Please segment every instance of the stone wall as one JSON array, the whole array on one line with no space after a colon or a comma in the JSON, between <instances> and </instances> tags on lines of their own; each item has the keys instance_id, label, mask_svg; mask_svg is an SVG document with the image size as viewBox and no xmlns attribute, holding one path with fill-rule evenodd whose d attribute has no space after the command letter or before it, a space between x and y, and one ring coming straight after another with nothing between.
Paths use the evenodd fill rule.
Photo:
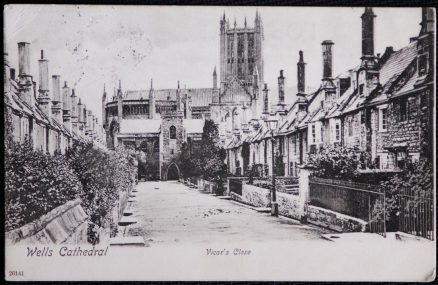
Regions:
<instances>
[{"instance_id":1,"label":"stone wall","mask_svg":"<svg viewBox=\"0 0 438 285\"><path fill-rule=\"evenodd\" d=\"M87 223L88 217L81 205L81 200L77 199L69 202L54 209L33 222L27 224L19 228L6 233L6 241L10 244L78 244L87 242Z\"/></svg>"},{"instance_id":2,"label":"stone wall","mask_svg":"<svg viewBox=\"0 0 438 285\"><path fill-rule=\"evenodd\" d=\"M277 200L279 209L279 213L280 215L288 217L299 220L302 220L303 216L305 215L303 207L300 206L299 198L298 196L284 193L281 193L277 192Z\"/></svg>"},{"instance_id":3,"label":"stone wall","mask_svg":"<svg viewBox=\"0 0 438 285\"><path fill-rule=\"evenodd\" d=\"M242 184L242 195L239 195L233 192L230 192L230 195L231 199L240 202L253 206L258 207L266 207L270 206L270 191L267 189L262 188L246 184Z\"/></svg>"},{"instance_id":4,"label":"stone wall","mask_svg":"<svg viewBox=\"0 0 438 285\"><path fill-rule=\"evenodd\" d=\"M244 202L244 203L257 207L266 207L270 206L270 190L250 185L246 184L245 184L243 185L242 186L242 198Z\"/></svg>"},{"instance_id":5,"label":"stone wall","mask_svg":"<svg viewBox=\"0 0 438 285\"><path fill-rule=\"evenodd\" d=\"M322 208L308 205L306 211L306 221L311 224L312 224L326 228L339 232L356 232L365 231L367 223L366 221Z\"/></svg>"},{"instance_id":6,"label":"stone wall","mask_svg":"<svg viewBox=\"0 0 438 285\"><path fill-rule=\"evenodd\" d=\"M208 193L215 194L216 194L217 186L217 184L213 182L208 181L203 179L198 179L198 189L204 191Z\"/></svg>"}]
</instances>

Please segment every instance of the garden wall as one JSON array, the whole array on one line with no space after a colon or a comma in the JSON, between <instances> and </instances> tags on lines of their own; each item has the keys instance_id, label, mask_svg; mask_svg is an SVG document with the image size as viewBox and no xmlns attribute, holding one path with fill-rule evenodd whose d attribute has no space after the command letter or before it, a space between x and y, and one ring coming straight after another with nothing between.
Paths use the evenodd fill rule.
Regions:
<instances>
[{"instance_id":1,"label":"garden wall","mask_svg":"<svg viewBox=\"0 0 438 285\"><path fill-rule=\"evenodd\" d=\"M216 194L217 184L213 182L212 182L202 179L198 179L197 184L198 182L198 189L199 189L208 193Z\"/></svg>"},{"instance_id":2,"label":"garden wall","mask_svg":"<svg viewBox=\"0 0 438 285\"><path fill-rule=\"evenodd\" d=\"M338 232L358 232L365 231L367 223L366 221L356 218L342 214L333 211L318 207L308 205L307 210L306 219L308 223L331 229Z\"/></svg>"},{"instance_id":3,"label":"garden wall","mask_svg":"<svg viewBox=\"0 0 438 285\"><path fill-rule=\"evenodd\" d=\"M52 210L38 219L19 228L6 233L6 239L7 243L16 244L32 244L36 243L41 244L79 244L87 242L87 223L88 217L81 205L81 200L77 199L77 200L70 201Z\"/></svg>"},{"instance_id":4,"label":"garden wall","mask_svg":"<svg viewBox=\"0 0 438 285\"><path fill-rule=\"evenodd\" d=\"M239 195L233 192L230 193L230 195L231 199L240 202L253 206L258 207L266 207L270 206L270 191L267 189L262 188L246 184L242 184L242 195Z\"/></svg>"},{"instance_id":5,"label":"garden wall","mask_svg":"<svg viewBox=\"0 0 438 285\"><path fill-rule=\"evenodd\" d=\"M288 217L299 220L302 220L304 215L305 215L304 210L304 206L300 201L299 196L283 193L277 192L277 200L278 204L279 212L280 215Z\"/></svg>"}]
</instances>

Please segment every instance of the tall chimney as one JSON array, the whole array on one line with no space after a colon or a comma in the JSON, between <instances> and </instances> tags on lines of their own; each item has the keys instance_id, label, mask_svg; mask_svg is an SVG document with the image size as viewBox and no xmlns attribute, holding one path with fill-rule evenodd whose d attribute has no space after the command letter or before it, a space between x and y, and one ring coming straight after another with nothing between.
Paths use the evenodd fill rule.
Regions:
<instances>
[{"instance_id":1,"label":"tall chimney","mask_svg":"<svg viewBox=\"0 0 438 285\"><path fill-rule=\"evenodd\" d=\"M73 130L72 129L71 114L71 106L70 89L67 85L67 83L68 82L64 81L64 86L62 89L63 110L63 120L64 124L69 131Z\"/></svg>"},{"instance_id":2,"label":"tall chimney","mask_svg":"<svg viewBox=\"0 0 438 285\"><path fill-rule=\"evenodd\" d=\"M300 94L304 94L305 92L305 66L306 64L303 59L303 51L300 50L299 53L299 60L297 64L297 77L298 93Z\"/></svg>"},{"instance_id":3,"label":"tall chimney","mask_svg":"<svg viewBox=\"0 0 438 285\"><path fill-rule=\"evenodd\" d=\"M62 112L62 102L60 82L60 76L58 75L53 75L52 78L52 88L53 92L52 107L52 113L54 117L58 122L62 124L63 123Z\"/></svg>"},{"instance_id":4,"label":"tall chimney","mask_svg":"<svg viewBox=\"0 0 438 285\"><path fill-rule=\"evenodd\" d=\"M278 78L278 92L279 98L278 103L279 105L283 105L284 103L284 87L285 77L283 75L283 70L280 70L280 76Z\"/></svg>"},{"instance_id":5,"label":"tall chimney","mask_svg":"<svg viewBox=\"0 0 438 285\"><path fill-rule=\"evenodd\" d=\"M421 27L420 36L430 32L434 32L435 30L435 16L434 9L429 7L423 7L422 10L422 22L420 23Z\"/></svg>"},{"instance_id":6,"label":"tall chimney","mask_svg":"<svg viewBox=\"0 0 438 285\"><path fill-rule=\"evenodd\" d=\"M52 75L53 99L51 99L55 102L62 102L61 93L60 88L61 90L60 83L60 75Z\"/></svg>"},{"instance_id":7,"label":"tall chimney","mask_svg":"<svg viewBox=\"0 0 438 285\"><path fill-rule=\"evenodd\" d=\"M373 13L372 8L365 8L365 10L361 17L362 19L362 59L367 58L373 58L374 56L374 18L377 16Z\"/></svg>"},{"instance_id":8,"label":"tall chimney","mask_svg":"<svg viewBox=\"0 0 438 285\"><path fill-rule=\"evenodd\" d=\"M75 95L75 91L73 88L70 96L71 106L71 114L72 130L76 133L78 133L78 107L77 96Z\"/></svg>"},{"instance_id":9,"label":"tall chimney","mask_svg":"<svg viewBox=\"0 0 438 285\"><path fill-rule=\"evenodd\" d=\"M44 59L44 54L42 49L41 51L41 59L37 62L39 62L39 91L47 91L49 90L48 81L48 60Z\"/></svg>"},{"instance_id":10,"label":"tall chimney","mask_svg":"<svg viewBox=\"0 0 438 285\"><path fill-rule=\"evenodd\" d=\"M49 89L49 85L48 64L48 60L44 59L44 54L42 49L41 51L41 58L39 61L39 83L38 98L38 102L40 107L47 117L51 118L52 112L51 99Z\"/></svg>"},{"instance_id":11,"label":"tall chimney","mask_svg":"<svg viewBox=\"0 0 438 285\"><path fill-rule=\"evenodd\" d=\"M63 104L63 110L70 112L71 110L71 102L70 97L69 99L71 93L66 81L64 81L64 85L62 89L62 93L63 99L62 98Z\"/></svg>"},{"instance_id":12,"label":"tall chimney","mask_svg":"<svg viewBox=\"0 0 438 285\"><path fill-rule=\"evenodd\" d=\"M332 78L332 45L334 45L333 41L327 40L326 40L322 42L322 46L323 64L323 80Z\"/></svg>"},{"instance_id":13,"label":"tall chimney","mask_svg":"<svg viewBox=\"0 0 438 285\"><path fill-rule=\"evenodd\" d=\"M24 42L20 42L18 43L19 61L19 75L30 75L30 68L29 51L30 43Z\"/></svg>"},{"instance_id":14,"label":"tall chimney","mask_svg":"<svg viewBox=\"0 0 438 285\"><path fill-rule=\"evenodd\" d=\"M18 45L19 67L19 72L18 81L20 98L33 108L34 104L35 95L32 77L30 74L30 66L29 55L30 43L24 42L20 42Z\"/></svg>"}]
</instances>

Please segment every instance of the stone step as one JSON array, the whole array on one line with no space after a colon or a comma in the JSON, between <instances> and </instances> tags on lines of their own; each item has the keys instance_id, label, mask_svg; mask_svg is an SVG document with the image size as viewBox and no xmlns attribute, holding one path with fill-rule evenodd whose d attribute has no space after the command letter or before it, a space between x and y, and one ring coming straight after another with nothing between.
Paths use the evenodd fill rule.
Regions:
<instances>
[{"instance_id":1,"label":"stone step","mask_svg":"<svg viewBox=\"0 0 438 285\"><path fill-rule=\"evenodd\" d=\"M115 237L110 239L110 246L145 246L146 244L142 236L133 236L131 237Z\"/></svg>"},{"instance_id":2,"label":"stone step","mask_svg":"<svg viewBox=\"0 0 438 285\"><path fill-rule=\"evenodd\" d=\"M229 200L232 198L229 196L216 196L220 199Z\"/></svg>"},{"instance_id":3,"label":"stone step","mask_svg":"<svg viewBox=\"0 0 438 285\"><path fill-rule=\"evenodd\" d=\"M254 209L258 212L265 213L269 213L271 212L271 208L265 207L259 207Z\"/></svg>"},{"instance_id":4,"label":"stone step","mask_svg":"<svg viewBox=\"0 0 438 285\"><path fill-rule=\"evenodd\" d=\"M134 194L130 194L129 197L131 198L135 198L137 196Z\"/></svg>"},{"instance_id":5,"label":"stone step","mask_svg":"<svg viewBox=\"0 0 438 285\"><path fill-rule=\"evenodd\" d=\"M133 198L129 198L128 201L129 202L133 202L137 201L137 200Z\"/></svg>"},{"instance_id":6,"label":"stone step","mask_svg":"<svg viewBox=\"0 0 438 285\"><path fill-rule=\"evenodd\" d=\"M126 211L122 214L125 216L129 216L133 215L133 212L130 210L124 210Z\"/></svg>"},{"instance_id":7,"label":"stone step","mask_svg":"<svg viewBox=\"0 0 438 285\"><path fill-rule=\"evenodd\" d=\"M137 223L139 221L135 218L127 216L123 216L118 223L119 226L125 226Z\"/></svg>"}]
</instances>

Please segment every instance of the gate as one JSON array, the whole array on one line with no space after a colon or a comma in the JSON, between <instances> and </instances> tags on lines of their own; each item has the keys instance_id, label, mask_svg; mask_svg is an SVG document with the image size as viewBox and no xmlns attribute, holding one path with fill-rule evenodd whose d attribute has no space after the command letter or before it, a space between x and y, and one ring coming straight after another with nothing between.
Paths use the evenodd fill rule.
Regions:
<instances>
[{"instance_id":1,"label":"gate","mask_svg":"<svg viewBox=\"0 0 438 285\"><path fill-rule=\"evenodd\" d=\"M434 221L433 200L431 197L423 196L409 188L403 188L398 195L398 199L400 212L399 219L399 230L406 233L422 237L430 240L434 240Z\"/></svg>"}]
</instances>

